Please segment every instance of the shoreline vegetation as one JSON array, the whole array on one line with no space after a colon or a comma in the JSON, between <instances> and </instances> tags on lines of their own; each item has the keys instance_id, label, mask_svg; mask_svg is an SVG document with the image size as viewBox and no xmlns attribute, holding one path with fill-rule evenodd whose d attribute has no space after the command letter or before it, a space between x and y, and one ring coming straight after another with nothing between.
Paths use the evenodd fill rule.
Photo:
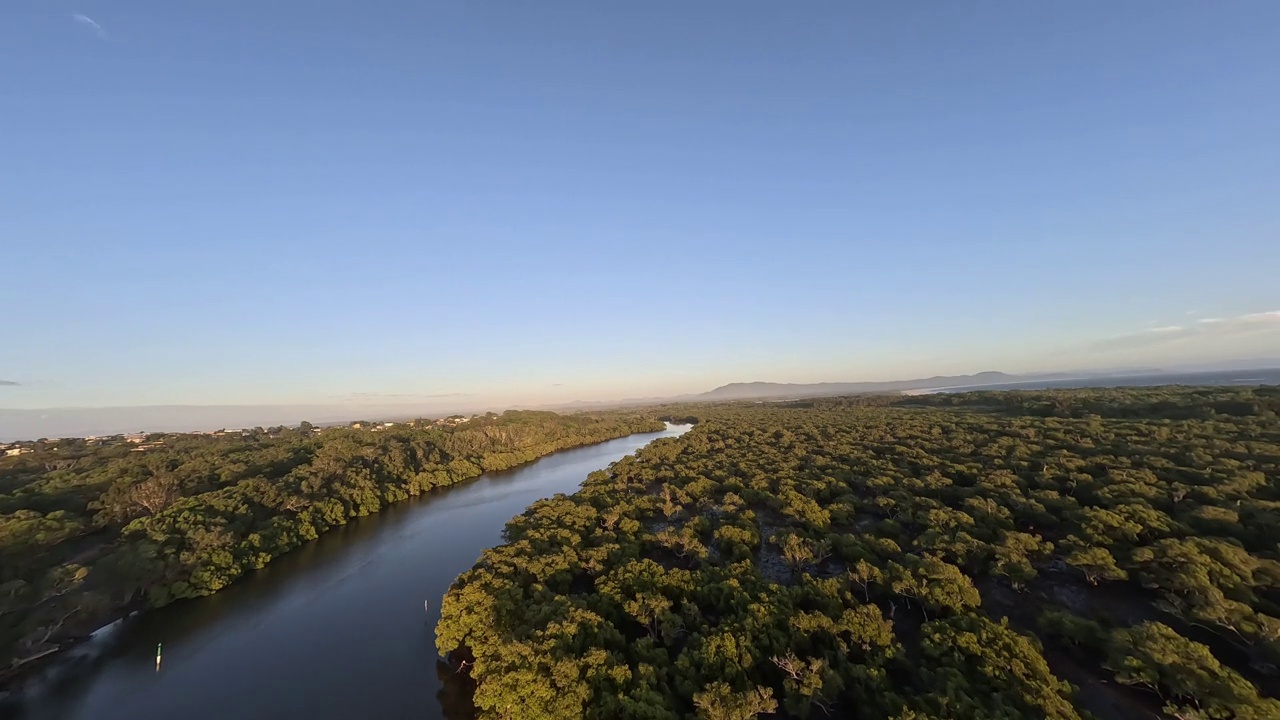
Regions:
<instances>
[{"instance_id":1,"label":"shoreline vegetation","mask_svg":"<svg viewBox=\"0 0 1280 720\"><path fill-rule=\"evenodd\" d=\"M507 470L556 452L665 428L663 423L637 411L570 414L534 411L510 411L500 415L400 423L354 423L345 427L316 428L310 425L195 434L157 433L138 438L66 439L24 444L27 452L0 458L0 691L99 628L134 611L160 607L182 599L206 596L350 519L379 512L384 506L493 472Z\"/></svg>"},{"instance_id":2,"label":"shoreline vegetation","mask_svg":"<svg viewBox=\"0 0 1280 720\"><path fill-rule=\"evenodd\" d=\"M955 718L1265 720L1280 713L1280 387L1158 388L978 392L907 397L857 397L663 408L657 411L697 417L695 428L679 438L662 439L587 479L578 493L539 501L507 525L503 545L488 550L447 592L436 632L437 649L469 684L480 720L670 719Z\"/></svg>"}]
</instances>

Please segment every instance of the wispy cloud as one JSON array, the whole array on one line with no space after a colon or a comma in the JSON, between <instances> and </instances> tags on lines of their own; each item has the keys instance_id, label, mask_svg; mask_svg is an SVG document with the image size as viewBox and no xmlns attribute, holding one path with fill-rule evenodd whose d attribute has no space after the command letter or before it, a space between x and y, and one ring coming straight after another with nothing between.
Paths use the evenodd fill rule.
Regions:
<instances>
[{"instance_id":1,"label":"wispy cloud","mask_svg":"<svg viewBox=\"0 0 1280 720\"><path fill-rule=\"evenodd\" d=\"M108 35L104 28L96 21L84 14L76 13L71 15L71 19L91 29L100 40L109 40Z\"/></svg>"},{"instance_id":2,"label":"wispy cloud","mask_svg":"<svg viewBox=\"0 0 1280 720\"><path fill-rule=\"evenodd\" d=\"M1188 324L1158 327L1103 339L1094 343L1090 349L1098 351L1109 351L1150 347L1178 343L1219 341L1267 333L1280 333L1280 309L1223 318L1204 318Z\"/></svg>"},{"instance_id":3,"label":"wispy cloud","mask_svg":"<svg viewBox=\"0 0 1280 720\"><path fill-rule=\"evenodd\" d=\"M15 381L4 380L0 380L0 386L18 386L21 384Z\"/></svg>"}]
</instances>

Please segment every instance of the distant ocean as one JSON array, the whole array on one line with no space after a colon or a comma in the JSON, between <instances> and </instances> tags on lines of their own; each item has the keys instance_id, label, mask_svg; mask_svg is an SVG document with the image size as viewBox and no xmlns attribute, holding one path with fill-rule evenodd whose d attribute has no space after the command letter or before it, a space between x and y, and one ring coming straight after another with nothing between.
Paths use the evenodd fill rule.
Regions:
<instances>
[{"instance_id":1,"label":"distant ocean","mask_svg":"<svg viewBox=\"0 0 1280 720\"><path fill-rule=\"evenodd\" d=\"M1141 387L1168 385L1207 386L1231 386L1280 385L1280 368L1256 370L1227 371L1084 378L1017 382L985 385L959 386L933 389L924 392L938 392L953 393L986 390L1021 390L1080 388Z\"/></svg>"}]
</instances>

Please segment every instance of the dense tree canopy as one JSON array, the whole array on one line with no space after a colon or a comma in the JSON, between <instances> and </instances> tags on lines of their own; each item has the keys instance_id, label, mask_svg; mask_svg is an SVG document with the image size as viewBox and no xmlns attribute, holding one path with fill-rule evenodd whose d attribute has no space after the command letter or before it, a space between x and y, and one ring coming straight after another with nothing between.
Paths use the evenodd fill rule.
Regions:
<instances>
[{"instance_id":1,"label":"dense tree canopy","mask_svg":"<svg viewBox=\"0 0 1280 720\"><path fill-rule=\"evenodd\" d=\"M395 502L490 471L506 469L555 451L664 427L659 421L627 413L570 415L515 411L451 423L412 422L371 429L298 427L211 434L153 435L140 442L63 440L33 443L29 453L0 459L0 672L57 646L58 641L88 631L127 608L161 606L174 600L209 594L331 528Z\"/></svg>"},{"instance_id":2,"label":"dense tree canopy","mask_svg":"<svg viewBox=\"0 0 1280 720\"><path fill-rule=\"evenodd\" d=\"M590 477L579 493L537 502L507 526L505 545L487 551L473 569L461 575L445 599L436 645L471 676L481 718L901 718L1185 718L1277 718L1280 653L1280 393L1276 388L1154 388L852 398L663 409L700 422L682 438L662 440Z\"/></svg>"}]
</instances>

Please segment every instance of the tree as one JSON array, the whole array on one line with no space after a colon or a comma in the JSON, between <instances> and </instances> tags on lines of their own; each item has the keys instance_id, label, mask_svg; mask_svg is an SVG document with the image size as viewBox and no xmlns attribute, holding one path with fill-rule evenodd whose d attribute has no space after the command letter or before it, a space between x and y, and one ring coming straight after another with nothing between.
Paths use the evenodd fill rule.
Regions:
<instances>
[{"instance_id":1,"label":"tree","mask_svg":"<svg viewBox=\"0 0 1280 720\"><path fill-rule=\"evenodd\" d=\"M1070 700L1071 687L1054 676L1033 640L1014 632L1004 621L998 624L979 616L967 615L929 622L922 627L921 647L926 660L922 669L925 685L935 690L920 697L917 709L942 715L968 717L1032 717L1062 720L1081 720Z\"/></svg>"},{"instance_id":2,"label":"tree","mask_svg":"<svg viewBox=\"0 0 1280 720\"><path fill-rule=\"evenodd\" d=\"M865 560L859 559L849 571L850 579L859 585L863 591L864 601L869 602L870 600L869 586L873 583L879 582L883 577L882 571L877 567L872 565Z\"/></svg>"},{"instance_id":3,"label":"tree","mask_svg":"<svg viewBox=\"0 0 1280 720\"><path fill-rule=\"evenodd\" d=\"M1033 563L1045 557L1052 551L1053 545L1034 535L1021 532L1009 531L1002 534L1000 543L993 548L992 573L1007 578L1015 589L1020 589L1036 575Z\"/></svg>"},{"instance_id":4,"label":"tree","mask_svg":"<svg viewBox=\"0 0 1280 720\"><path fill-rule=\"evenodd\" d=\"M923 556L909 568L891 562L886 576L893 592L918 602L926 620L930 619L928 610L933 609L935 613L960 610L980 604L981 598L971 581L957 567L931 556Z\"/></svg>"},{"instance_id":5,"label":"tree","mask_svg":"<svg viewBox=\"0 0 1280 720\"><path fill-rule=\"evenodd\" d=\"M1080 650L1087 649L1091 650L1105 644L1106 634L1098 623L1057 608L1047 608L1040 613L1037 623L1041 631L1046 635L1074 649Z\"/></svg>"},{"instance_id":6,"label":"tree","mask_svg":"<svg viewBox=\"0 0 1280 720\"><path fill-rule=\"evenodd\" d=\"M842 688L841 677L829 667L826 661L820 658L801 659L790 651L782 656L772 656L771 661L786 676L784 680L784 706L787 712L798 717L803 717L809 714L811 707L817 706L825 714L829 715L834 704L834 698Z\"/></svg>"},{"instance_id":7,"label":"tree","mask_svg":"<svg viewBox=\"0 0 1280 720\"><path fill-rule=\"evenodd\" d=\"M1179 718L1265 718L1280 717L1280 701L1260 697L1256 688L1234 671L1221 665L1207 646L1188 640L1166 625L1156 622L1145 622L1135 626L1114 631L1105 667L1115 672L1117 682L1144 687L1160 695L1166 701L1165 712Z\"/></svg>"},{"instance_id":8,"label":"tree","mask_svg":"<svg viewBox=\"0 0 1280 720\"><path fill-rule=\"evenodd\" d=\"M830 543L824 540L816 542L792 532L772 537L770 541L779 546L783 558L794 572L802 572L806 567L819 565L830 555Z\"/></svg>"},{"instance_id":9,"label":"tree","mask_svg":"<svg viewBox=\"0 0 1280 720\"><path fill-rule=\"evenodd\" d=\"M1092 546L1072 551L1067 557L1065 562L1081 571L1090 585L1097 585L1100 580L1107 581L1115 581L1127 579L1128 573L1118 566L1112 553L1104 547Z\"/></svg>"},{"instance_id":10,"label":"tree","mask_svg":"<svg viewBox=\"0 0 1280 720\"><path fill-rule=\"evenodd\" d=\"M712 682L701 692L694 695L694 703L701 720L754 720L762 714L774 712L778 707L771 688L755 687L747 691L735 692L726 682Z\"/></svg>"}]
</instances>

